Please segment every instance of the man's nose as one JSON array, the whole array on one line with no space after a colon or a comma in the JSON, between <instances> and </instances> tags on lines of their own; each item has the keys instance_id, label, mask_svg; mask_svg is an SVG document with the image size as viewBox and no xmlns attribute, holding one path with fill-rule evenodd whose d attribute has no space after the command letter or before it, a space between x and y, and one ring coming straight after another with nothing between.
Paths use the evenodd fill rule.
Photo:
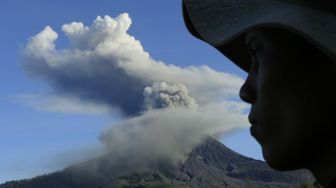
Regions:
<instances>
[{"instance_id":1,"label":"man's nose","mask_svg":"<svg viewBox=\"0 0 336 188\"><path fill-rule=\"evenodd\" d=\"M255 80L256 82L255 76L257 75L253 74L249 74L244 83L240 89L240 90L239 94L241 99L246 102L251 104L255 102L256 98L256 93Z\"/></svg>"}]
</instances>

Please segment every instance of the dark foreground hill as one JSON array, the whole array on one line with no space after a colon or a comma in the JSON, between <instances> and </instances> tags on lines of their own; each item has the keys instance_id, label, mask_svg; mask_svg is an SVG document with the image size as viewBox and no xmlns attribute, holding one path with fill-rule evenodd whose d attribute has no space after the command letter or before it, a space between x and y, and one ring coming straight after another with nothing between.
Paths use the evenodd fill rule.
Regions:
<instances>
[{"instance_id":1,"label":"dark foreground hill","mask_svg":"<svg viewBox=\"0 0 336 188\"><path fill-rule=\"evenodd\" d=\"M0 185L0 188L223 188L227 187L238 188L267 188L310 187L314 179L310 173L304 170L288 172L280 172L270 169L265 162L246 157L232 151L216 140L209 138L206 141L193 149L185 163L175 166L161 162L153 164L149 167L136 169L128 168L127 165L120 166L108 163L109 155L105 155L99 158L73 166L61 171L27 180L15 181L10 182Z\"/></svg>"}]
</instances>

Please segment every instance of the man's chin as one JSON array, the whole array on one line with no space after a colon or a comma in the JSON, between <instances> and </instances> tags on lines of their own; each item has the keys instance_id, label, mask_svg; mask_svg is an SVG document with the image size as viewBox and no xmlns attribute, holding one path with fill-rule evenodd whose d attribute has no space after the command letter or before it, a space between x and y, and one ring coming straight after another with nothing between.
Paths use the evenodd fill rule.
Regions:
<instances>
[{"instance_id":1,"label":"man's chin","mask_svg":"<svg viewBox=\"0 0 336 188\"><path fill-rule=\"evenodd\" d=\"M279 171L287 171L300 169L298 168L297 167L282 163L281 161L278 161L265 159L268 165L273 169Z\"/></svg>"},{"instance_id":2,"label":"man's chin","mask_svg":"<svg viewBox=\"0 0 336 188\"><path fill-rule=\"evenodd\" d=\"M300 169L304 168L304 165L300 163L302 162L300 161L295 159L295 158L293 155L286 153L286 155L282 154L285 152L272 152L267 150L263 148L262 150L263 152L263 156L266 162L272 169L280 171L287 171Z\"/></svg>"}]
</instances>

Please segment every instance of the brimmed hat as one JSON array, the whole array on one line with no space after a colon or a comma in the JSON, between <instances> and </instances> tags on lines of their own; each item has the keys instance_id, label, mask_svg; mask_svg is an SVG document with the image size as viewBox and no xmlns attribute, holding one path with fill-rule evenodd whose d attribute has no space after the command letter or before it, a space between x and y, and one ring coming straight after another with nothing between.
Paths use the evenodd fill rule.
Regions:
<instances>
[{"instance_id":1,"label":"brimmed hat","mask_svg":"<svg viewBox=\"0 0 336 188\"><path fill-rule=\"evenodd\" d=\"M244 33L247 31L256 27L275 27L282 28L297 34L304 38L326 54L336 60L336 0L183 0L183 11L186 26L193 35L218 49L242 69L248 72L250 65L249 56L246 49Z\"/></svg>"}]
</instances>

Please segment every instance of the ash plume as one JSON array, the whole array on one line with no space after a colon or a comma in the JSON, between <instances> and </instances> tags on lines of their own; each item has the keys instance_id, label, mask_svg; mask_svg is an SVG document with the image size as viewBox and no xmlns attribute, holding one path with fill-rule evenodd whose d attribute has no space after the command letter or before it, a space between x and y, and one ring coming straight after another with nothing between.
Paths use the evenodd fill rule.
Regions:
<instances>
[{"instance_id":1,"label":"ash plume","mask_svg":"<svg viewBox=\"0 0 336 188\"><path fill-rule=\"evenodd\" d=\"M115 161L121 157L128 159L136 164L147 164L147 162L165 159L174 163L184 160L185 156L194 145L202 141L205 136L215 136L235 128L248 126L244 111L248 106L231 99L237 95L243 80L237 76L227 73L219 72L204 65L199 67L193 66L185 68L155 60L144 49L139 40L128 34L132 21L126 12L113 19L109 16L97 17L89 27L80 22L73 22L62 26L62 30L70 42L70 47L58 50L55 43L59 36L50 26L46 26L42 31L29 39L24 51L25 69L30 76L47 82L51 91L49 95L76 99L76 104L88 102L113 109L117 109L123 114L125 118L102 133L100 140L105 144L107 152L112 153L110 161Z\"/></svg>"}]
</instances>

